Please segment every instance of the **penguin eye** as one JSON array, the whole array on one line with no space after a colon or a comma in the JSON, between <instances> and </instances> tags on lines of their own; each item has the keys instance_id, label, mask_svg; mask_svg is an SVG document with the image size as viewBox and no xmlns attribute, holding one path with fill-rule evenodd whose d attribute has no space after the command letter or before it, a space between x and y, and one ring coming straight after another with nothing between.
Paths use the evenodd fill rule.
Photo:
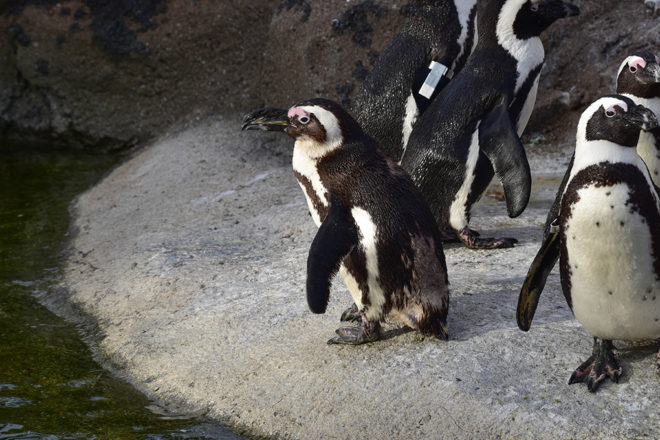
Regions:
<instances>
[{"instance_id":1,"label":"penguin eye","mask_svg":"<svg viewBox=\"0 0 660 440\"><path fill-rule=\"evenodd\" d=\"M530 10L533 12L537 12L539 7L538 4L531 4L530 6Z\"/></svg>"},{"instance_id":2,"label":"penguin eye","mask_svg":"<svg viewBox=\"0 0 660 440\"><path fill-rule=\"evenodd\" d=\"M608 118L611 118L615 116L616 112L614 109L615 108L608 108L605 113Z\"/></svg>"},{"instance_id":3,"label":"penguin eye","mask_svg":"<svg viewBox=\"0 0 660 440\"><path fill-rule=\"evenodd\" d=\"M634 74L638 71L638 68L636 66L632 65L630 66L629 67L629 71Z\"/></svg>"},{"instance_id":4,"label":"penguin eye","mask_svg":"<svg viewBox=\"0 0 660 440\"><path fill-rule=\"evenodd\" d=\"M310 122L310 118L307 116L304 115L298 118L299 122L305 125L309 123Z\"/></svg>"}]
</instances>

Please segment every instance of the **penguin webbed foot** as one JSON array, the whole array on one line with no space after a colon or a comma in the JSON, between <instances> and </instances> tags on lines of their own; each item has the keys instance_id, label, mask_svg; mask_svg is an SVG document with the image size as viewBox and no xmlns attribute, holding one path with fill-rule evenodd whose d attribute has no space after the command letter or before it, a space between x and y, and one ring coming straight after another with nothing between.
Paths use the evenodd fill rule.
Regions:
<instances>
[{"instance_id":1,"label":"penguin webbed foot","mask_svg":"<svg viewBox=\"0 0 660 440\"><path fill-rule=\"evenodd\" d=\"M511 248L519 241L517 239L508 237L498 238L486 237L488 238L482 238L478 232L470 229L469 227L466 227L456 233L461 242L467 247L471 249L494 249Z\"/></svg>"},{"instance_id":2,"label":"penguin webbed foot","mask_svg":"<svg viewBox=\"0 0 660 440\"><path fill-rule=\"evenodd\" d=\"M460 243L462 242L457 233L454 229L444 229L440 228L440 238L443 243ZM478 237L480 236L479 231L471 230L473 234Z\"/></svg>"},{"instance_id":3,"label":"penguin webbed foot","mask_svg":"<svg viewBox=\"0 0 660 440\"><path fill-rule=\"evenodd\" d=\"M599 340L594 338L593 354L574 371L569 380L568 384L582 383L586 383L587 387L590 392L596 392L599 387L606 377L608 377L617 384L622 374L622 368L620 367L616 358L617 353L616 349L610 340Z\"/></svg>"},{"instance_id":4,"label":"penguin webbed foot","mask_svg":"<svg viewBox=\"0 0 660 440\"><path fill-rule=\"evenodd\" d=\"M356 304L353 304L343 312L340 318L340 322L358 322L362 320L362 316Z\"/></svg>"},{"instance_id":5,"label":"penguin webbed foot","mask_svg":"<svg viewBox=\"0 0 660 440\"><path fill-rule=\"evenodd\" d=\"M367 320L362 315L362 324L357 327L343 327L336 330L337 336L327 341L328 345L338 344L359 345L365 343L373 342L380 339L380 323L377 321L372 322Z\"/></svg>"}]
</instances>

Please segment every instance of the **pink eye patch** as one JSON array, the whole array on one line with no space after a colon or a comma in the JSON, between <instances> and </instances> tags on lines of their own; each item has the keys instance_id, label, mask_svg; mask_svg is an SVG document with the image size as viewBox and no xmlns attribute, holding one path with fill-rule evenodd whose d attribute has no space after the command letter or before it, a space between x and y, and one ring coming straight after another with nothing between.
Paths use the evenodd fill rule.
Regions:
<instances>
[{"instance_id":1,"label":"pink eye patch","mask_svg":"<svg viewBox=\"0 0 660 440\"><path fill-rule=\"evenodd\" d=\"M640 68L645 68L647 63L646 62L643 58L639 57L632 57L631 61L629 62L629 66L632 67L639 69Z\"/></svg>"},{"instance_id":2,"label":"pink eye patch","mask_svg":"<svg viewBox=\"0 0 660 440\"><path fill-rule=\"evenodd\" d=\"M293 107L288 111L288 113L287 117L292 118L295 116L301 117L302 116L308 116L307 112L301 108Z\"/></svg>"}]
</instances>

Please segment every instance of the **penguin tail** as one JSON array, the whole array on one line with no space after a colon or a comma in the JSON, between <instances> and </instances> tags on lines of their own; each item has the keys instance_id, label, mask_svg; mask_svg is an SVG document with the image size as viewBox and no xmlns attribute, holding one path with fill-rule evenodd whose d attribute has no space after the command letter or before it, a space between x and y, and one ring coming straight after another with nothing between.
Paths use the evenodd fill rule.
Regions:
<instances>
[{"instance_id":1,"label":"penguin tail","mask_svg":"<svg viewBox=\"0 0 660 440\"><path fill-rule=\"evenodd\" d=\"M449 336L446 317L447 313L447 309L439 310L437 308L433 308L433 310L424 310L424 317L418 321L418 329L422 334L435 337L442 340L448 340Z\"/></svg>"}]
</instances>

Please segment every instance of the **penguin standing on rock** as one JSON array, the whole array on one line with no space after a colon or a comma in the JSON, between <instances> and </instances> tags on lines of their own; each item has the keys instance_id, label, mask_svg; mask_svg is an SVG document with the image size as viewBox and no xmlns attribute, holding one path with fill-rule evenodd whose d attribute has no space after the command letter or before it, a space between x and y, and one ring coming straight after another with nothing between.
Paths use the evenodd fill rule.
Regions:
<instances>
[{"instance_id":1,"label":"penguin standing on rock","mask_svg":"<svg viewBox=\"0 0 660 440\"><path fill-rule=\"evenodd\" d=\"M341 320L359 320L361 326L340 328L329 343L358 344L378 340L381 320L391 316L424 334L447 339L448 282L446 265L439 232L429 208L407 174L379 150L374 140L365 134L355 120L335 102L324 99L313 99L296 105L289 110L265 109L254 111L244 118L243 129L259 129L285 132L295 140L293 159L294 173L306 197L310 212L319 229L312 243L307 262L307 300L312 313L324 313L328 304L330 283L337 270L341 273L357 307L354 313L345 313Z\"/></svg>"},{"instance_id":2,"label":"penguin standing on rock","mask_svg":"<svg viewBox=\"0 0 660 440\"><path fill-rule=\"evenodd\" d=\"M441 228L452 228L466 246L477 249L511 247L518 241L511 238L482 238L468 227L472 207L480 198L495 173L503 184L509 217L519 216L528 204L531 185L531 175L526 155L519 137L527 123L535 102L540 70L544 60L544 48L538 35L558 19L579 14L579 8L559 0L492 0L483 4L477 13L478 43L461 72L457 75L419 118L411 135L401 164L409 173L425 197Z\"/></svg>"},{"instance_id":3,"label":"penguin standing on rock","mask_svg":"<svg viewBox=\"0 0 660 440\"><path fill-rule=\"evenodd\" d=\"M475 42L474 20L477 0L415 0L406 8L407 18L403 27L381 56L359 90L351 110L364 131L374 138L382 150L395 161L400 160L415 122L453 75L460 71L472 50Z\"/></svg>"},{"instance_id":4,"label":"penguin standing on rock","mask_svg":"<svg viewBox=\"0 0 660 440\"><path fill-rule=\"evenodd\" d=\"M563 293L576 318L594 338L593 355L578 367L570 378L569 383L586 382L589 391L596 391L606 376L617 383L621 373L612 339L639 340L660 338L660 199L644 163L636 152L640 130L648 131L659 127L654 113L621 94L600 98L582 114L578 127L574 161L561 202L559 221L551 240L546 241L533 266L538 273L553 265L558 254L560 259L560 274ZM531 269L518 302L518 326L524 330L528 330L541 292L529 287L536 273Z\"/></svg>"},{"instance_id":5,"label":"penguin standing on rock","mask_svg":"<svg viewBox=\"0 0 660 440\"><path fill-rule=\"evenodd\" d=\"M627 97L637 104L642 105L655 113L656 118L660 118L660 58L648 51L638 51L625 59L618 70L616 83L617 93ZM540 249L531 265L521 293L521 297L533 298L529 303L535 306L542 291L549 275L559 258L559 242L558 225L562 198L572 172L575 158L573 154L563 179L558 189L556 197L549 211L544 228L543 241ZM656 190L660 194L658 187L660 182L656 173L660 168L660 127L650 130L641 132L637 145L637 151L648 168ZM525 312L533 315L534 310ZM526 306L522 305L524 310Z\"/></svg>"}]
</instances>

